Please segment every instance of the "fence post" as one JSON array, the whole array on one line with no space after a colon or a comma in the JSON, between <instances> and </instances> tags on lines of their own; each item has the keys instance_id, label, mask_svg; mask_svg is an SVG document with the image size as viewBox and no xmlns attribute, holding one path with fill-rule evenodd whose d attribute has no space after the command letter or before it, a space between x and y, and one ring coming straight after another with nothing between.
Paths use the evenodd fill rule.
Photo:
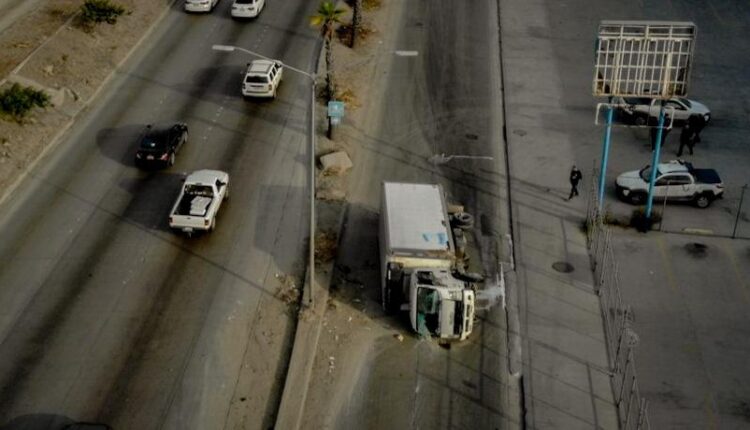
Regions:
<instances>
[{"instance_id":1,"label":"fence post","mask_svg":"<svg viewBox=\"0 0 750 430\"><path fill-rule=\"evenodd\" d=\"M742 190L741 193L740 201L738 206L737 213L734 225L732 236L733 239L736 238L736 232L739 219L742 209L744 195L748 185L746 184L741 187Z\"/></svg>"}]
</instances>

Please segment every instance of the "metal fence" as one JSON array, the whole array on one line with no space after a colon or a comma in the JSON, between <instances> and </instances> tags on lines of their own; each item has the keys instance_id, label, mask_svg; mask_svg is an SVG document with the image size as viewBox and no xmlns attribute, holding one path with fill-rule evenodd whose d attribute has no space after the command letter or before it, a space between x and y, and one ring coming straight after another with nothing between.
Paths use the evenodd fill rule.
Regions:
<instances>
[{"instance_id":1,"label":"metal fence","mask_svg":"<svg viewBox=\"0 0 750 430\"><path fill-rule=\"evenodd\" d=\"M631 328L632 312L624 302L620 290L620 280L618 263L615 257L611 240L611 230L603 221L603 216L598 209L598 198L596 183L592 181L589 194L586 224L587 238L591 267L594 273L596 291L599 296L601 311L603 316L612 387L618 412L620 428L624 430L637 429L651 429L647 413L648 402L640 394L634 356L634 348L638 343L638 337ZM591 178L597 178L594 173Z\"/></svg>"}]
</instances>

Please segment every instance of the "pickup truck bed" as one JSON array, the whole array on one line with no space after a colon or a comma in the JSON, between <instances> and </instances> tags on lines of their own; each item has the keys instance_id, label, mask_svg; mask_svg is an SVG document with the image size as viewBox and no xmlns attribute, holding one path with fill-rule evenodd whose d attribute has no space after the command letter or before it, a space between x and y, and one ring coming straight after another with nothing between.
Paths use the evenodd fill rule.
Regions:
<instances>
[{"instance_id":1,"label":"pickup truck bed","mask_svg":"<svg viewBox=\"0 0 750 430\"><path fill-rule=\"evenodd\" d=\"M722 182L717 172L713 169L692 169L691 172L697 182L707 184L718 184Z\"/></svg>"}]
</instances>

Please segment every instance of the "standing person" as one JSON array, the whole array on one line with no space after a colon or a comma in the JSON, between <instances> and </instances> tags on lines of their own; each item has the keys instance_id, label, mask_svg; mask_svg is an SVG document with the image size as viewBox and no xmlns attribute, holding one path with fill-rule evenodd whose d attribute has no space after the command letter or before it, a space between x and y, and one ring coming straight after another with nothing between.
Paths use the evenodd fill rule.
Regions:
<instances>
[{"instance_id":1,"label":"standing person","mask_svg":"<svg viewBox=\"0 0 750 430\"><path fill-rule=\"evenodd\" d=\"M671 129L666 127L669 123L670 120L668 115L665 114L665 118L664 122L665 126L662 130L662 142L661 146L664 147L666 143L667 137ZM651 147L652 151L655 150L656 144L656 140L658 133L658 126L650 128L651 142Z\"/></svg>"},{"instance_id":2,"label":"standing person","mask_svg":"<svg viewBox=\"0 0 750 430\"><path fill-rule=\"evenodd\" d=\"M686 123L681 132L680 137L680 145L677 154L678 157L682 155L684 147L687 146L690 155L693 155L693 150L695 139L694 132L692 128L689 123Z\"/></svg>"},{"instance_id":3,"label":"standing person","mask_svg":"<svg viewBox=\"0 0 750 430\"><path fill-rule=\"evenodd\" d=\"M569 195L568 200L571 200L574 196L578 196L579 194L577 187L579 183L582 178L582 175L579 169L577 169L576 165L573 165L570 174L570 178L571 190Z\"/></svg>"},{"instance_id":4,"label":"standing person","mask_svg":"<svg viewBox=\"0 0 750 430\"><path fill-rule=\"evenodd\" d=\"M701 141L700 137L700 133L706 125L706 121L705 117L701 114L692 114L688 119L688 124L694 135L693 140L694 143L700 143Z\"/></svg>"}]
</instances>

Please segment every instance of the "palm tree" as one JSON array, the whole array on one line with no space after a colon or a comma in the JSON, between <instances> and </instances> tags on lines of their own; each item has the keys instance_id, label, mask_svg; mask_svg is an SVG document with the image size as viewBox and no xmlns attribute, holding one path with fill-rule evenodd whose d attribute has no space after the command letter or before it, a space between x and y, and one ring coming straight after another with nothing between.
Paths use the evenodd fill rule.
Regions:
<instances>
[{"instance_id":1,"label":"palm tree","mask_svg":"<svg viewBox=\"0 0 750 430\"><path fill-rule=\"evenodd\" d=\"M321 3L317 10L316 14L310 17L310 24L316 27L320 27L321 33L325 43L326 57L326 92L328 100L333 99L335 92L335 88L332 75L333 65L333 61L332 48L331 44L334 31L334 24L341 23L341 16L345 13L345 9L337 8L333 2L326 0Z\"/></svg>"},{"instance_id":2,"label":"palm tree","mask_svg":"<svg viewBox=\"0 0 750 430\"><path fill-rule=\"evenodd\" d=\"M353 0L353 11L352 24L350 46L352 48L354 48L356 38L357 34L360 29L362 18L362 0Z\"/></svg>"}]
</instances>

